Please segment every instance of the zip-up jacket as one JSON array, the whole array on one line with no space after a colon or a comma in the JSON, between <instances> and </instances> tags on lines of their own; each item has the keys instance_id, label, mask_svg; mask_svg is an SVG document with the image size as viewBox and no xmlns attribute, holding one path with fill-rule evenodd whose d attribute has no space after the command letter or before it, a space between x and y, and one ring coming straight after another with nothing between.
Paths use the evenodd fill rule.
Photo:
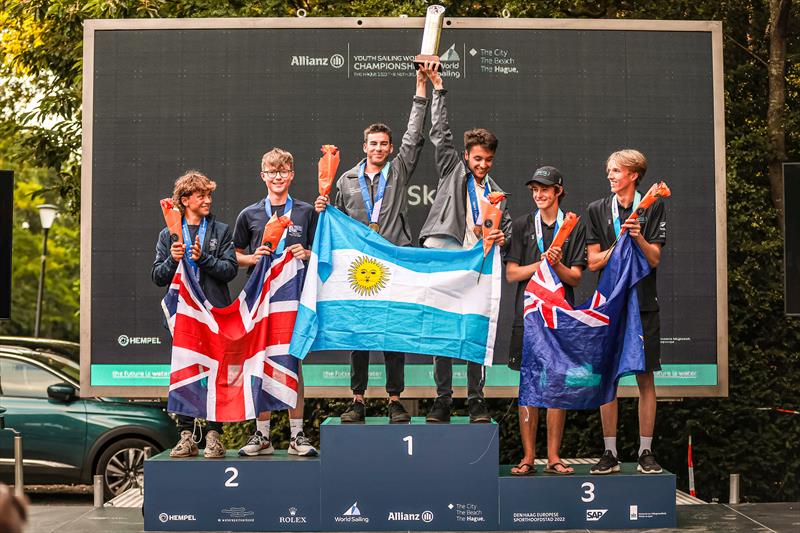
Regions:
<instances>
[{"instance_id":1,"label":"zip-up jacket","mask_svg":"<svg viewBox=\"0 0 800 533\"><path fill-rule=\"evenodd\" d=\"M216 220L213 215L209 215L207 228L202 248L202 255L197 263L199 268L199 284L209 302L216 307L223 307L232 303L227 283L235 278L238 268L231 232L228 225ZM166 226L159 234L156 250L156 255L151 272L151 279L158 286L163 287L169 285L179 265L172 257L170 251L170 236ZM191 252L187 248L186 255Z\"/></svg>"},{"instance_id":2,"label":"zip-up jacket","mask_svg":"<svg viewBox=\"0 0 800 533\"><path fill-rule=\"evenodd\" d=\"M414 96L407 128L403 136L401 145L395 158L390 161L385 191L378 219L379 228L378 233L392 243L401 246L409 246L412 242L410 226L408 220L408 184L418 162L424 142L422 130L427 109L428 98ZM370 222L366 212L358 177L359 168L366 160L362 159L357 165L343 174L337 181L337 192L334 203L337 208L352 218L366 224Z\"/></svg>"},{"instance_id":3,"label":"zip-up jacket","mask_svg":"<svg viewBox=\"0 0 800 533\"><path fill-rule=\"evenodd\" d=\"M439 180L434 201L420 234L420 244L428 237L435 236L450 237L463 244L466 228L466 212L467 178L468 168L462 155L454 145L452 132L448 122L445 95L447 91L443 90L434 90L432 100L432 127L430 131L430 137L435 149L435 159ZM505 250L510 243L512 221L505 199L499 206L502 212L501 229L505 235L506 241ZM492 192L504 192L488 174L485 178Z\"/></svg>"}]
</instances>

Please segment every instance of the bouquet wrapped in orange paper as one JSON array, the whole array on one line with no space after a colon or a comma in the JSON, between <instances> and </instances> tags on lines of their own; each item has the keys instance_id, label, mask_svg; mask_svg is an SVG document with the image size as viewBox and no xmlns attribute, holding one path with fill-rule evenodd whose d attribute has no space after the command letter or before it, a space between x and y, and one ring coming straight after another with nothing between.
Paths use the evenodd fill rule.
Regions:
<instances>
[{"instance_id":1,"label":"bouquet wrapped in orange paper","mask_svg":"<svg viewBox=\"0 0 800 533\"><path fill-rule=\"evenodd\" d=\"M565 241L576 226L580 219L581 218L572 212L567 212L562 223L557 232L550 246L550 248L563 246Z\"/></svg>"},{"instance_id":2,"label":"bouquet wrapped in orange paper","mask_svg":"<svg viewBox=\"0 0 800 533\"><path fill-rule=\"evenodd\" d=\"M181 241L182 225L182 216L180 211L174 205L172 198L165 198L160 201L161 206L166 225L170 234L170 242L173 243Z\"/></svg>"},{"instance_id":3,"label":"bouquet wrapped in orange paper","mask_svg":"<svg viewBox=\"0 0 800 533\"><path fill-rule=\"evenodd\" d=\"M484 258L487 255L493 243L488 240L488 236L492 229L500 229L500 225L502 218L502 212L499 208L499 204L506 198L505 194L501 192L493 192L488 195L488 201L479 202L482 210L483 228L482 227L483 236Z\"/></svg>"},{"instance_id":4,"label":"bouquet wrapped in orange paper","mask_svg":"<svg viewBox=\"0 0 800 533\"><path fill-rule=\"evenodd\" d=\"M262 245L266 246L272 250L276 250L285 228L291 225L291 219L286 216L277 217L274 213L266 225L263 234L262 241Z\"/></svg>"},{"instance_id":5,"label":"bouquet wrapped in orange paper","mask_svg":"<svg viewBox=\"0 0 800 533\"><path fill-rule=\"evenodd\" d=\"M655 203L657 199L671 197L671 191L664 181L653 184L651 187L641 200L637 208L628 219L637 219L642 212ZM625 232L625 228L621 228L620 235Z\"/></svg>"},{"instance_id":6,"label":"bouquet wrapped in orange paper","mask_svg":"<svg viewBox=\"0 0 800 533\"><path fill-rule=\"evenodd\" d=\"M323 155L320 159L318 165L318 171L319 193L322 196L326 196L330 193L334 179L335 179L340 160L340 156L339 149L333 145L323 145L321 148Z\"/></svg>"}]
</instances>

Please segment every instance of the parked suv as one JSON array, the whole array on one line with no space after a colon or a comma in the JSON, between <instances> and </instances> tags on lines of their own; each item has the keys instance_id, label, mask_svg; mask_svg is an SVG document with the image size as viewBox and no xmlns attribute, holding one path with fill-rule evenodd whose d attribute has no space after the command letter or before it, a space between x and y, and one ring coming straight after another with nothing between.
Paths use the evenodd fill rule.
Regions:
<instances>
[{"instance_id":1,"label":"parked suv","mask_svg":"<svg viewBox=\"0 0 800 533\"><path fill-rule=\"evenodd\" d=\"M172 445L177 439L176 424L165 411L163 404L152 402L134 402L118 399L79 397L79 365L68 357L42 348L36 349L0 343L0 407L6 408L5 425L20 432L23 436L24 482L32 484L67 483L91 483L93 474L103 475L105 498L109 499L143 482L144 447L150 446L155 454ZM7 431L0 431L0 480L13 483L13 435Z\"/></svg>"}]
</instances>

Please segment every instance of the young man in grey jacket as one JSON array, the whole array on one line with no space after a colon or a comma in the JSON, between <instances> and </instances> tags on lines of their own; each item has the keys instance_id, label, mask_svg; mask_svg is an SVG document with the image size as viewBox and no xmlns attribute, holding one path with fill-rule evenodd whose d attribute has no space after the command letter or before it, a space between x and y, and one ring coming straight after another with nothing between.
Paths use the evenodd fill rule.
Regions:
<instances>
[{"instance_id":1,"label":"young man in grey jacket","mask_svg":"<svg viewBox=\"0 0 800 533\"><path fill-rule=\"evenodd\" d=\"M391 129L384 124L372 124L364 132L363 150L367 157L340 177L336 184L337 192L334 203L336 207L349 216L365 224L389 241L398 246L411 246L412 242L407 212L408 208L408 185L419 159L424 140L421 132L427 110L427 80L431 70L431 65L426 65L417 71L416 90L407 127L397 156L390 160L393 149ZM390 423L410 423L410 416L398 400L404 388L404 372L405 354L401 352L384 352L386 376L386 390L389 396L388 414ZM369 360L369 351L353 351L351 357L351 387L354 397L353 402L341 416L342 423L363 423L365 419L364 395L368 384ZM323 211L329 200L321 195L314 204L317 211Z\"/></svg>"},{"instance_id":2,"label":"young man in grey jacket","mask_svg":"<svg viewBox=\"0 0 800 533\"><path fill-rule=\"evenodd\" d=\"M426 248L469 249L476 245L482 237L482 226L480 216L479 195L487 196L491 192L503 192L489 175L497 147L497 138L488 130L479 127L464 133L464 155L455 147L447 116L445 91L439 71L434 70L430 76L434 89L432 99L432 127L430 136L435 148L435 158L439 179L435 199L420 235L421 244ZM437 389L437 397L426 420L432 423L449 423L452 402L452 375L453 359L448 357L434 357L434 377ZM467 369L469 417L471 422L488 423L491 419L484 400L485 366L468 361ZM512 221L505 200L499 205L503 213L500 228L493 229L487 238L492 240L499 246L504 247L510 241Z\"/></svg>"}]
</instances>

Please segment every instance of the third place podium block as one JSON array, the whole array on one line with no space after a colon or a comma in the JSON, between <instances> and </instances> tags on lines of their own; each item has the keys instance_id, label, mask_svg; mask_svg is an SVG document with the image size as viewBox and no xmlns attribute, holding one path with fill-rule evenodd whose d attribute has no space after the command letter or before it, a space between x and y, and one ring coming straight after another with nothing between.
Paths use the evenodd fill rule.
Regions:
<instances>
[{"instance_id":1,"label":"third place podium block","mask_svg":"<svg viewBox=\"0 0 800 533\"><path fill-rule=\"evenodd\" d=\"M367 418L366 424L342 424L338 418L328 418L321 427L322 470L321 475L321 523L323 530L369 530L495 530L498 523L498 424L470 424L467 417L454 417L450 424L426 424L424 418L413 418L411 424L388 424L387 418Z\"/></svg>"},{"instance_id":2,"label":"third place podium block","mask_svg":"<svg viewBox=\"0 0 800 533\"><path fill-rule=\"evenodd\" d=\"M624 463L620 473L608 475L589 475L590 465L573 465L576 472L572 475L553 475L541 474L530 476L521 477L510 475L510 467L506 467L499 481L500 491L500 530L603 529L644 529L676 527L676 476L666 471L660 474L641 474L636 471L636 463Z\"/></svg>"}]
</instances>

